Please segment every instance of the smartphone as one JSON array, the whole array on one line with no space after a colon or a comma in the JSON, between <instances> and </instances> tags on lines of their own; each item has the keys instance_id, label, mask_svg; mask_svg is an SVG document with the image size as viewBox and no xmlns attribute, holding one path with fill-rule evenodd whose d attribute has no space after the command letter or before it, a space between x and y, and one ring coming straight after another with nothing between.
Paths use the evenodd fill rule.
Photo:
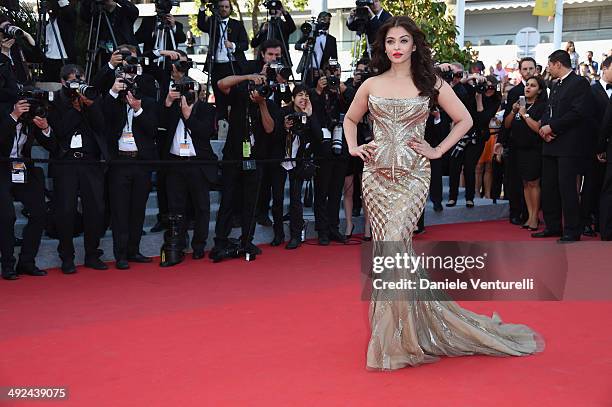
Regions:
<instances>
[{"instance_id":1,"label":"smartphone","mask_svg":"<svg viewBox=\"0 0 612 407\"><path fill-rule=\"evenodd\" d=\"M526 100L525 96L520 96L519 99L519 106L522 107L526 107Z\"/></svg>"}]
</instances>

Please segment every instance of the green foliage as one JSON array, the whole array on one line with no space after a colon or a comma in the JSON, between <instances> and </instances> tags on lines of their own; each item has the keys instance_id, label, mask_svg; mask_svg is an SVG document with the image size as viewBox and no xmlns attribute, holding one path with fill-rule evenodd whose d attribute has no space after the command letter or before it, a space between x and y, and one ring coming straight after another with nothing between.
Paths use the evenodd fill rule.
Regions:
<instances>
[{"instance_id":1,"label":"green foliage","mask_svg":"<svg viewBox=\"0 0 612 407\"><path fill-rule=\"evenodd\" d=\"M428 41L431 46L434 53L434 57L437 62L459 62L465 65L469 64L472 60L472 54L469 44L465 49L461 49L455 40L458 33L455 23L454 16L447 14L447 8L445 3L429 0L383 0L384 7L392 14L397 16L404 15L411 17L425 34Z\"/></svg>"},{"instance_id":2,"label":"green foliage","mask_svg":"<svg viewBox=\"0 0 612 407\"><path fill-rule=\"evenodd\" d=\"M17 26L31 34L33 37L36 32L36 27L38 18L36 12L32 3L20 2L18 10L16 11L9 10L3 7L0 7L0 13L9 17L13 22Z\"/></svg>"}]
</instances>

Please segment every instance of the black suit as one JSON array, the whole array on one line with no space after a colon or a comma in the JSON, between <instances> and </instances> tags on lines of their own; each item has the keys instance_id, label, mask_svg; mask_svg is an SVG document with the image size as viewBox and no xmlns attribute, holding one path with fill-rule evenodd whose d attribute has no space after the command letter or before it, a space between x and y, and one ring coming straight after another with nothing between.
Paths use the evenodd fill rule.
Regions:
<instances>
[{"instance_id":1,"label":"black suit","mask_svg":"<svg viewBox=\"0 0 612 407\"><path fill-rule=\"evenodd\" d=\"M108 145L104 131L106 127L102 109L102 97L97 98L90 107L83 106L81 112L75 109L63 91L58 91L49 114L49 123L54 132L58 146L54 158L64 161L63 164L50 165L49 172L54 179L54 191L53 200L54 218L57 223L59 239L58 252L63 261L72 261L74 257L73 235L75 214L77 210L77 197L80 196L83 206L84 228L84 241L86 261L99 258L100 254L98 250L99 241L104 231L104 174L105 168L101 165L87 163L109 158ZM81 134L82 147L71 148L71 141L75 134Z\"/></svg>"},{"instance_id":2,"label":"black suit","mask_svg":"<svg viewBox=\"0 0 612 407\"><path fill-rule=\"evenodd\" d=\"M56 19L59 32L55 31L64 47L65 53L63 53L64 63L61 59L50 59L45 56L43 64L43 81L59 82L60 78L59 75L62 64L75 63L76 59L76 49L75 45L76 31L76 23L77 19L75 6L71 3L63 7L52 8L48 24L50 24L52 19ZM46 38L46 42L56 44L56 38L53 34Z\"/></svg>"},{"instance_id":3,"label":"black suit","mask_svg":"<svg viewBox=\"0 0 612 407\"><path fill-rule=\"evenodd\" d=\"M296 42L295 47L296 50L303 50L302 56L297 68L297 72L302 74L302 79L307 76L307 82L309 86L314 87L315 85L312 71L316 69L321 69L327 65L328 65L330 58L334 59L338 59L337 45L336 38L330 34L326 34L325 46L324 46L320 62L317 65L312 63L308 64L306 59L308 55L315 55L314 50L310 53L306 50L302 48L308 38L307 36L303 36ZM308 67L311 68L309 73L305 71ZM315 42L314 46L316 46L316 38Z\"/></svg>"},{"instance_id":4,"label":"black suit","mask_svg":"<svg viewBox=\"0 0 612 407\"><path fill-rule=\"evenodd\" d=\"M367 38L369 44L373 44L376 38L377 33L379 29L386 21L393 16L387 11L383 9L380 15L370 19L365 23L365 31ZM354 19L349 23L348 19L346 24L348 29L352 31L357 31L359 28L357 23Z\"/></svg>"},{"instance_id":5,"label":"black suit","mask_svg":"<svg viewBox=\"0 0 612 407\"><path fill-rule=\"evenodd\" d=\"M607 160L606 163L605 177L603 182L603 186L601 190L601 195L599 211L600 221L599 220L601 240L612 240L612 98L610 98L607 103L601 126L599 133L599 140L597 152L605 152Z\"/></svg>"},{"instance_id":6,"label":"black suit","mask_svg":"<svg viewBox=\"0 0 612 407\"><path fill-rule=\"evenodd\" d=\"M126 103L120 98L107 93L104 100L103 108L107 126L109 149L112 159L120 162L111 166L108 176L114 256L116 260L124 260L139 253L139 249L146 208L146 204L151 186L151 179L152 167L148 165L136 165L132 164L122 165L121 161L146 160L154 160L158 158L155 142L157 127L158 110L155 101L151 99L142 99L142 112L137 116L133 116L131 126L127 125L128 115L128 109ZM132 133L137 151L128 153L119 150L119 141L125 131ZM136 113L130 108L132 114Z\"/></svg>"},{"instance_id":7,"label":"black suit","mask_svg":"<svg viewBox=\"0 0 612 407\"><path fill-rule=\"evenodd\" d=\"M580 236L581 231L580 210L578 194L576 183L578 175L584 174L588 158L592 154L594 141L592 135L588 134L588 102L590 90L588 81L572 72L566 78L553 86L548 108L542 120L542 125L550 125L555 137L551 142L543 144L542 152L543 156L542 177L542 207L547 230L558 232L563 231L565 235L575 237ZM561 220L563 216L563 229Z\"/></svg>"},{"instance_id":8,"label":"black suit","mask_svg":"<svg viewBox=\"0 0 612 407\"><path fill-rule=\"evenodd\" d=\"M195 220L194 233L191 244L194 251L204 251L208 236L210 216L210 184L217 182L217 165L186 165L169 166L166 179L169 211L170 214L186 215L187 200L190 196L195 213ZM162 147L162 156L176 161L199 160L217 160L210 143L210 139L213 133L213 123L214 113L208 104L196 102L189 119L183 120L186 131L190 133L196 155L191 157L182 157L170 152L179 122L183 117L178 102L174 102L170 107L163 107L161 116L162 126L167 129L167 139ZM184 221L180 228L183 232L187 230L187 222ZM182 141L184 136L179 134L178 138Z\"/></svg>"},{"instance_id":9,"label":"black suit","mask_svg":"<svg viewBox=\"0 0 612 407\"><path fill-rule=\"evenodd\" d=\"M157 16L146 16L141 19L141 24L135 34L136 39L139 43L143 43L143 52L147 53L155 48L154 37L156 32ZM178 48L178 44L183 44L186 40L186 35L184 31L182 23L175 21L175 30L172 30L176 47L173 46L171 37L167 34L164 46L164 50L174 50Z\"/></svg>"},{"instance_id":10,"label":"black suit","mask_svg":"<svg viewBox=\"0 0 612 407\"><path fill-rule=\"evenodd\" d=\"M228 98L224 93L220 91L217 85L218 81L228 76L241 74L247 62L244 52L248 49L249 44L248 37L246 30L242 22L231 18L228 19L225 34L227 40L235 44L235 51L227 56L231 61L222 63L216 60L219 41L223 34L222 24L206 16L204 11L200 11L198 15L197 26L203 32L208 33L211 38L211 46L207 54L204 71L210 70L211 57L214 55L214 63L212 67L211 78L218 118L226 118L228 105L229 105ZM211 28L213 29L215 38L212 38ZM211 23L217 27L211 26Z\"/></svg>"},{"instance_id":11,"label":"black suit","mask_svg":"<svg viewBox=\"0 0 612 407\"><path fill-rule=\"evenodd\" d=\"M34 164L26 163L26 182L22 184L11 182L11 163L4 162L0 171L0 245L1 263L3 274L8 274L12 272L15 260L13 256L14 250L14 226L16 218L14 204L14 200L20 200L28 212L28 223L23 232L23 243L20 254L19 264L31 269L34 265L45 223L46 216L44 194L44 175L42 169L34 166ZM56 146L54 142L53 133L48 136L44 136L38 127L31 125L21 130L21 137L28 137L17 156L28 159L31 155L31 149L35 140L49 151L54 151ZM10 156L16 136L17 121L4 112L0 118L0 157L6 158Z\"/></svg>"}]
</instances>

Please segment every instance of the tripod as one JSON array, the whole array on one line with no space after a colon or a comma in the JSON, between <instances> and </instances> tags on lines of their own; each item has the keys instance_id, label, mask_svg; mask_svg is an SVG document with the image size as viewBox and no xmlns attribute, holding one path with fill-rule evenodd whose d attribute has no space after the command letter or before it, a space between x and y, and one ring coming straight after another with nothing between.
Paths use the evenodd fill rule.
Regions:
<instances>
[{"instance_id":1,"label":"tripod","mask_svg":"<svg viewBox=\"0 0 612 407\"><path fill-rule=\"evenodd\" d=\"M170 26L165 19L165 15L161 14L157 14L156 19L154 39L155 48L159 50L166 50L166 40L169 36L172 46L172 50L177 50L174 34ZM166 67L166 58L159 58L157 61L158 65L165 69Z\"/></svg>"},{"instance_id":2,"label":"tripod","mask_svg":"<svg viewBox=\"0 0 612 407\"><path fill-rule=\"evenodd\" d=\"M306 86L306 82L309 75L311 80L313 83L314 81L313 65L318 71L319 67L316 60L313 64L314 46L316 46L316 38L314 34L316 30L315 19L313 16L310 23L310 31L306 32L308 36L305 43L307 46L304 65L302 72L301 81L301 85Z\"/></svg>"},{"instance_id":3,"label":"tripod","mask_svg":"<svg viewBox=\"0 0 612 407\"><path fill-rule=\"evenodd\" d=\"M108 15L104 7L104 1L96 0L92 5L92 17L90 23L88 39L88 45L86 59L86 68L85 70L87 83L89 83L92 75L93 66L100 50L99 41L100 27L103 19L104 19L111 37L113 45L113 51L117 49L118 44Z\"/></svg>"},{"instance_id":4,"label":"tripod","mask_svg":"<svg viewBox=\"0 0 612 407\"><path fill-rule=\"evenodd\" d=\"M268 24L267 36L266 40L274 39L278 38L282 45L283 59L283 63L287 66L291 67L293 66L290 60L288 48L286 42L284 38L281 23L282 25L282 20L277 16L269 16ZM275 37L275 32L279 34ZM269 15L269 10L267 14Z\"/></svg>"}]
</instances>

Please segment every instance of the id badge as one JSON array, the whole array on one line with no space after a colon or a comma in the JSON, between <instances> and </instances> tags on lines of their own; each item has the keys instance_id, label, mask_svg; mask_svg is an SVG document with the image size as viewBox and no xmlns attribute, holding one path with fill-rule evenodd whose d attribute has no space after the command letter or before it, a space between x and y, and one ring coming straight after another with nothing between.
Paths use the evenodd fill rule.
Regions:
<instances>
[{"instance_id":1,"label":"id badge","mask_svg":"<svg viewBox=\"0 0 612 407\"><path fill-rule=\"evenodd\" d=\"M12 167L11 178L13 183L24 184L26 181L26 168L25 163L21 162L14 162L12 163Z\"/></svg>"},{"instance_id":2,"label":"id badge","mask_svg":"<svg viewBox=\"0 0 612 407\"><path fill-rule=\"evenodd\" d=\"M70 146L71 149L77 149L82 148L83 144L82 143L82 136L80 133L76 133L72 136Z\"/></svg>"},{"instance_id":3,"label":"id badge","mask_svg":"<svg viewBox=\"0 0 612 407\"><path fill-rule=\"evenodd\" d=\"M325 140L333 138L330 130L326 128L322 128L323 135L323 139Z\"/></svg>"},{"instance_id":4,"label":"id badge","mask_svg":"<svg viewBox=\"0 0 612 407\"><path fill-rule=\"evenodd\" d=\"M190 152L189 145L188 143L180 143L180 146L179 155L183 157L188 156L190 156Z\"/></svg>"},{"instance_id":5,"label":"id badge","mask_svg":"<svg viewBox=\"0 0 612 407\"><path fill-rule=\"evenodd\" d=\"M251 143L250 143L247 141L243 141L242 148L242 152L243 158L250 158L251 154Z\"/></svg>"},{"instance_id":6,"label":"id badge","mask_svg":"<svg viewBox=\"0 0 612 407\"><path fill-rule=\"evenodd\" d=\"M280 84L280 90L283 94L286 90L286 85L283 83L284 84Z\"/></svg>"},{"instance_id":7,"label":"id badge","mask_svg":"<svg viewBox=\"0 0 612 407\"><path fill-rule=\"evenodd\" d=\"M135 140L132 132L123 132L121 139L124 144L128 144L133 145L135 144Z\"/></svg>"}]
</instances>

